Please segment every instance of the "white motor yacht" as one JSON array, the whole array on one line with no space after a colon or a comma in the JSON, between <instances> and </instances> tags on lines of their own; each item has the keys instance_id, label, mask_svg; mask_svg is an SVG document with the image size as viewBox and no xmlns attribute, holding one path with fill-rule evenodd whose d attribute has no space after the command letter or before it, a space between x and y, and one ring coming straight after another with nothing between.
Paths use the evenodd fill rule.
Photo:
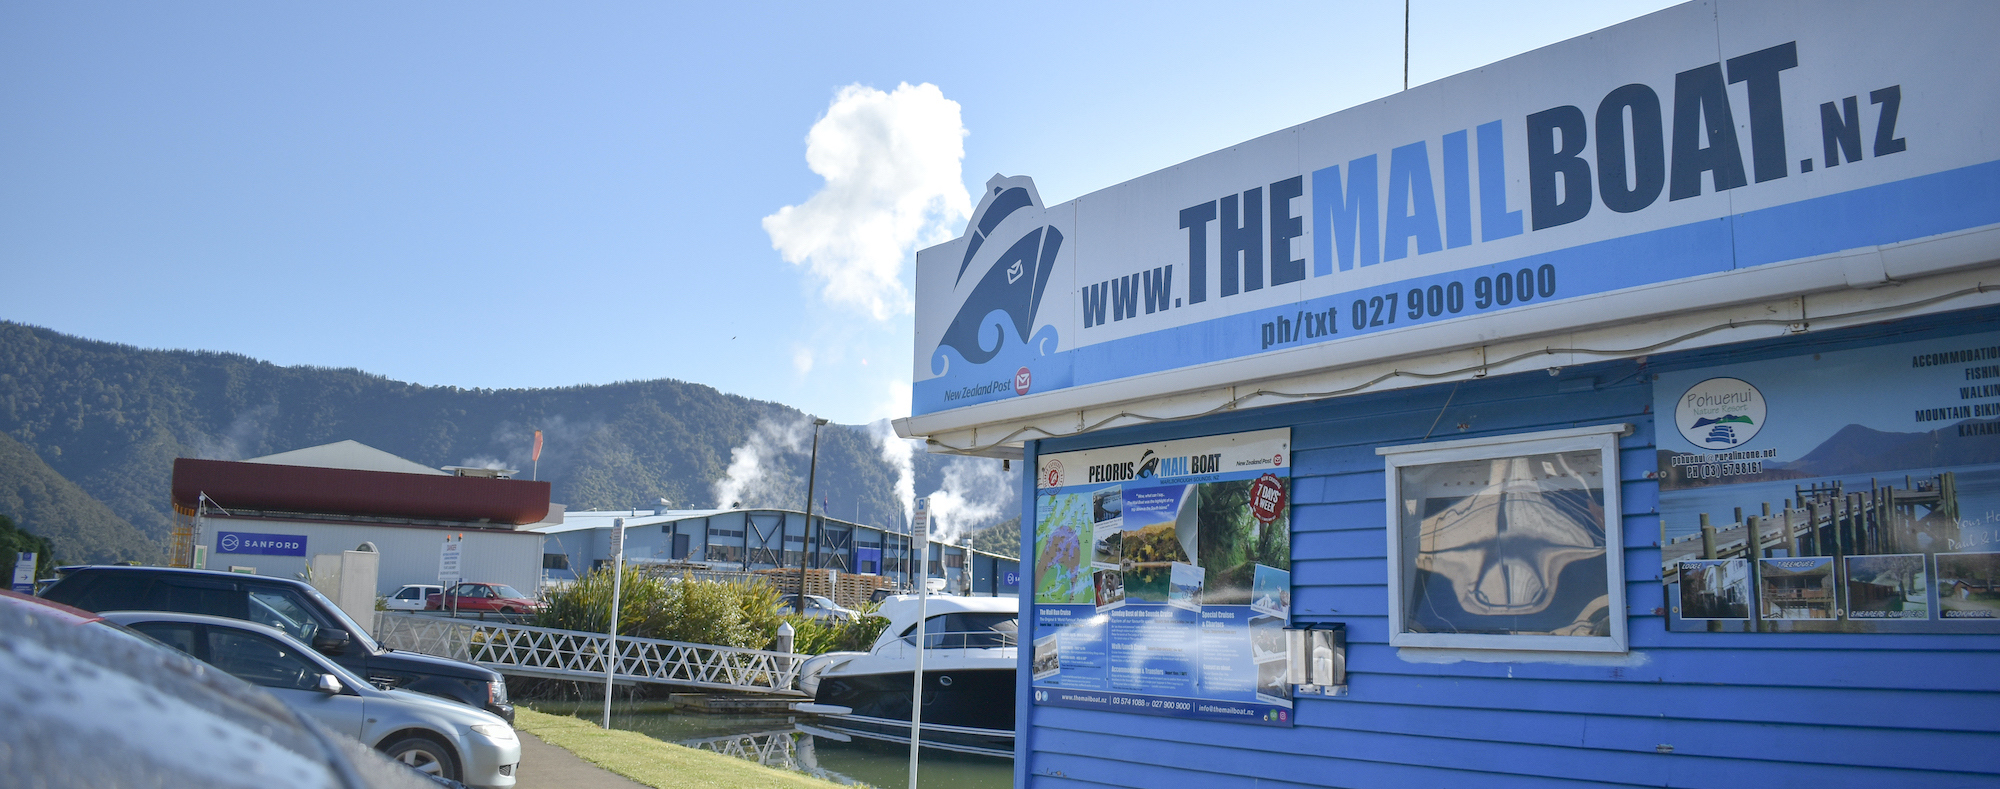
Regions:
<instances>
[{"instance_id":1,"label":"white motor yacht","mask_svg":"<svg viewBox=\"0 0 2000 789\"><path fill-rule=\"evenodd\" d=\"M930 596L919 634L917 595L898 595L884 601L878 613L890 621L869 651L828 653L811 658L801 667L799 689L814 695L815 703L800 709L824 715L826 725L863 736L908 742L917 649L923 649L924 686L921 740L923 745L971 752L1012 755L1017 658L1018 598L1009 597Z\"/></svg>"}]
</instances>

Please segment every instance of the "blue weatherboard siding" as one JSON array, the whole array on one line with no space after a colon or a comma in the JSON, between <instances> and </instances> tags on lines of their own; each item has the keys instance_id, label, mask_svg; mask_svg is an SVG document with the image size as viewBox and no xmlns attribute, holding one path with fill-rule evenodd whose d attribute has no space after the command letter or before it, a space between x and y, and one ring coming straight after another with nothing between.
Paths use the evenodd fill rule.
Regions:
<instances>
[{"instance_id":1,"label":"blue weatherboard siding","mask_svg":"<svg viewBox=\"0 0 2000 789\"><path fill-rule=\"evenodd\" d=\"M1657 371L1934 337L2000 330L2000 308L1667 356L1566 368L1558 378L1536 373L1249 411L1192 421L1035 442L1025 466L1031 476L1036 454L1286 426L1293 427L1293 569L1295 622L1345 622L1349 630L1351 697L1298 700L1296 728L1282 729L1039 706L1022 696L1023 754L1016 776L1029 787L1532 787L1565 786L1837 787L2000 786L2000 635L1668 633L1662 621L1651 375ZM1388 643L1383 462L1375 447L1431 441L1618 422L1636 426L1620 443L1628 617L1634 658L1619 666L1542 663L1406 663Z\"/></svg>"}]
</instances>

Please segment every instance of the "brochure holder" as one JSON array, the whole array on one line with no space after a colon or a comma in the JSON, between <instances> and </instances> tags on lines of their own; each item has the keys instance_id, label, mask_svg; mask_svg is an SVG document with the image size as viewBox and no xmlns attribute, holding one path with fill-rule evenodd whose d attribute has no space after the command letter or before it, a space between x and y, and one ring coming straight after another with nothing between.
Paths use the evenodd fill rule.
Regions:
<instances>
[{"instance_id":1,"label":"brochure holder","mask_svg":"<svg viewBox=\"0 0 2000 789\"><path fill-rule=\"evenodd\" d=\"M1293 696L1344 696L1348 694L1345 628L1344 623L1325 623L1285 630L1289 662L1289 681L1293 684Z\"/></svg>"}]
</instances>

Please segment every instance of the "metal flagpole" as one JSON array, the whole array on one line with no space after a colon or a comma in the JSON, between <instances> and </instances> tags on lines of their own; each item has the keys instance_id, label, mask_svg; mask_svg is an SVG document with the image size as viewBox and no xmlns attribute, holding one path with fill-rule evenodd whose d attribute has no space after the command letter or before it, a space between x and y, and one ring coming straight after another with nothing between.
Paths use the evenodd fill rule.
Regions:
<instances>
[{"instance_id":1,"label":"metal flagpole","mask_svg":"<svg viewBox=\"0 0 2000 789\"><path fill-rule=\"evenodd\" d=\"M916 499L911 526L911 540L914 548L920 548L918 561L922 571L917 581L919 604L916 630L916 656L912 699L908 788L917 789L924 672L924 656L927 644L925 634L927 614L928 582L928 497Z\"/></svg>"},{"instance_id":2,"label":"metal flagpole","mask_svg":"<svg viewBox=\"0 0 2000 789\"><path fill-rule=\"evenodd\" d=\"M614 679L618 656L617 647L617 636L620 602L620 580L622 575L625 523L623 518L616 518L613 525L611 552L614 558L613 573L613 596L611 606L610 624L608 628L608 650L606 666L606 685L602 727L610 729L610 717Z\"/></svg>"}]
</instances>

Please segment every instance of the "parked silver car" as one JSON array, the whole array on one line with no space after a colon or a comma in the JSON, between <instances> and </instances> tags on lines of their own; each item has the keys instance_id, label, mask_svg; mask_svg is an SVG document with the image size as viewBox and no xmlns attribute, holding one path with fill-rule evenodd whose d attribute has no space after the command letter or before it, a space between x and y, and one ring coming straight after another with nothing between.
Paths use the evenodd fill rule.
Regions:
<instances>
[{"instance_id":1,"label":"parked silver car","mask_svg":"<svg viewBox=\"0 0 2000 789\"><path fill-rule=\"evenodd\" d=\"M152 611L103 612L103 618L131 628L267 690L295 710L419 770L483 789L513 787L520 756L520 742L510 724L493 714L428 695L398 690L381 690L277 629L234 618Z\"/></svg>"},{"instance_id":2,"label":"parked silver car","mask_svg":"<svg viewBox=\"0 0 2000 789\"><path fill-rule=\"evenodd\" d=\"M358 742L333 733L255 687L88 612L0 589L0 785L57 789L133 789L171 786L215 789L439 789L443 785L404 768Z\"/></svg>"}]
</instances>

